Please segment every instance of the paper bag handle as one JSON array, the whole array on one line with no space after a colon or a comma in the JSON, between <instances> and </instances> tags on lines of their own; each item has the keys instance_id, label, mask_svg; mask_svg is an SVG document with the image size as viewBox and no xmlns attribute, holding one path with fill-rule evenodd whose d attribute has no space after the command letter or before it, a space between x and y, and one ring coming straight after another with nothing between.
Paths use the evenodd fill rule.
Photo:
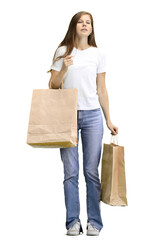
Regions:
<instances>
[{"instance_id":1,"label":"paper bag handle","mask_svg":"<svg viewBox=\"0 0 160 240\"><path fill-rule=\"evenodd\" d=\"M118 138L117 134L115 135L111 134L111 138L110 143L114 142L113 143L117 145L118 145ZM114 141L112 141L112 140L113 140ZM117 143L116 144L116 142L117 142Z\"/></svg>"},{"instance_id":2,"label":"paper bag handle","mask_svg":"<svg viewBox=\"0 0 160 240\"><path fill-rule=\"evenodd\" d=\"M61 84L59 89L64 89L63 83L63 79L61 82Z\"/></svg>"}]
</instances>

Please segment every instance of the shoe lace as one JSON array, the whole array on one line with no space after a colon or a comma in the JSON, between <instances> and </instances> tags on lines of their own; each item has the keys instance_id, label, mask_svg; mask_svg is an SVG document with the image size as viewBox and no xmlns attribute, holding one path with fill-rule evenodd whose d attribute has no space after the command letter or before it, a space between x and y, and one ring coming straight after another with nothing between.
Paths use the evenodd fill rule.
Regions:
<instances>
[{"instance_id":1,"label":"shoe lace","mask_svg":"<svg viewBox=\"0 0 160 240\"><path fill-rule=\"evenodd\" d=\"M79 230L80 226L79 222L76 222L73 226L68 229L70 229Z\"/></svg>"},{"instance_id":2,"label":"shoe lace","mask_svg":"<svg viewBox=\"0 0 160 240\"><path fill-rule=\"evenodd\" d=\"M98 229L89 222L88 225L88 229L93 230L95 230L100 231Z\"/></svg>"}]
</instances>

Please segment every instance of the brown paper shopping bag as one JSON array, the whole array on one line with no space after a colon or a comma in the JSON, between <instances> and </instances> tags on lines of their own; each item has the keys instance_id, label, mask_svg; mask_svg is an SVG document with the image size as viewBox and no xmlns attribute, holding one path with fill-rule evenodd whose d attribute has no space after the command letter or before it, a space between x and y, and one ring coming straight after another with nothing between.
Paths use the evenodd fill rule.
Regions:
<instances>
[{"instance_id":1,"label":"brown paper shopping bag","mask_svg":"<svg viewBox=\"0 0 160 240\"><path fill-rule=\"evenodd\" d=\"M111 141L110 144L103 144L102 164L101 173L101 201L107 204L114 206L126 206L128 205L127 201L126 192L126 181L125 170L124 151L124 147L118 145L118 140L116 135L112 135L111 138L115 140L116 137L117 141L117 145L116 143Z\"/></svg>"},{"instance_id":2,"label":"brown paper shopping bag","mask_svg":"<svg viewBox=\"0 0 160 240\"><path fill-rule=\"evenodd\" d=\"M43 147L60 148L73 147L77 146L78 142L77 137L77 104L78 90L77 88L67 89L34 89L33 92L31 104L30 114L28 127L27 144L34 147Z\"/></svg>"}]
</instances>

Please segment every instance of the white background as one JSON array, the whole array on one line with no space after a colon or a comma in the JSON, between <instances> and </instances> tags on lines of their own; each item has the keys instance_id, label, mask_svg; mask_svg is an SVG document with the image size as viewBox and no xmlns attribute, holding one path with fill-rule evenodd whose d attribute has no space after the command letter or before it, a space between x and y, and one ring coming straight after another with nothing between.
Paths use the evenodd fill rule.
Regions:
<instances>
[{"instance_id":1,"label":"white background","mask_svg":"<svg viewBox=\"0 0 160 240\"><path fill-rule=\"evenodd\" d=\"M160 20L158 0L144 0L80 1L67 0L52 1L48 0L42 1L34 0L22 1L16 0L12 1L1 1L0 8L1 35L0 40L0 78L1 82L0 93L0 144L1 148L0 171L0 239L57 239L72 238L66 235L65 220L66 214L65 210L63 186L63 168L58 149L34 149L26 144L27 132L32 93L32 89L47 89L50 76L49 70L54 52L66 34L72 16L82 10L91 12L94 20L95 36L97 46L104 49L107 59L106 87L108 91L111 122L119 128L118 144L125 147L125 160L128 207L113 207L101 202L102 219L104 226L99 236L93 239L121 239L125 240L140 239L159 239L159 220L160 200L159 187L160 183L159 166L159 126L160 118L159 114L160 48L160 33L159 28ZM79 181L81 212L80 217L84 232L80 237L82 239L86 238L86 223L87 219L86 206L86 188L82 168L82 149L80 136L79 149L80 175ZM104 143L110 143L110 130L107 128L104 117ZM101 163L98 171L101 173Z\"/></svg>"}]
</instances>

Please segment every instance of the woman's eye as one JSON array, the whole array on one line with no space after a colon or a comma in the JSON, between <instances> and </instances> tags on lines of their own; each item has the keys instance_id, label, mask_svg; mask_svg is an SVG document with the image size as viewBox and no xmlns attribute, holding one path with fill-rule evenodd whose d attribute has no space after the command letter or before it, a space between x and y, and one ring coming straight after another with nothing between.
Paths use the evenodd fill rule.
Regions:
<instances>
[{"instance_id":1,"label":"woman's eye","mask_svg":"<svg viewBox=\"0 0 160 240\"><path fill-rule=\"evenodd\" d=\"M87 22L87 24L90 24L90 22ZM79 22L77 23L81 23L83 22Z\"/></svg>"}]
</instances>

